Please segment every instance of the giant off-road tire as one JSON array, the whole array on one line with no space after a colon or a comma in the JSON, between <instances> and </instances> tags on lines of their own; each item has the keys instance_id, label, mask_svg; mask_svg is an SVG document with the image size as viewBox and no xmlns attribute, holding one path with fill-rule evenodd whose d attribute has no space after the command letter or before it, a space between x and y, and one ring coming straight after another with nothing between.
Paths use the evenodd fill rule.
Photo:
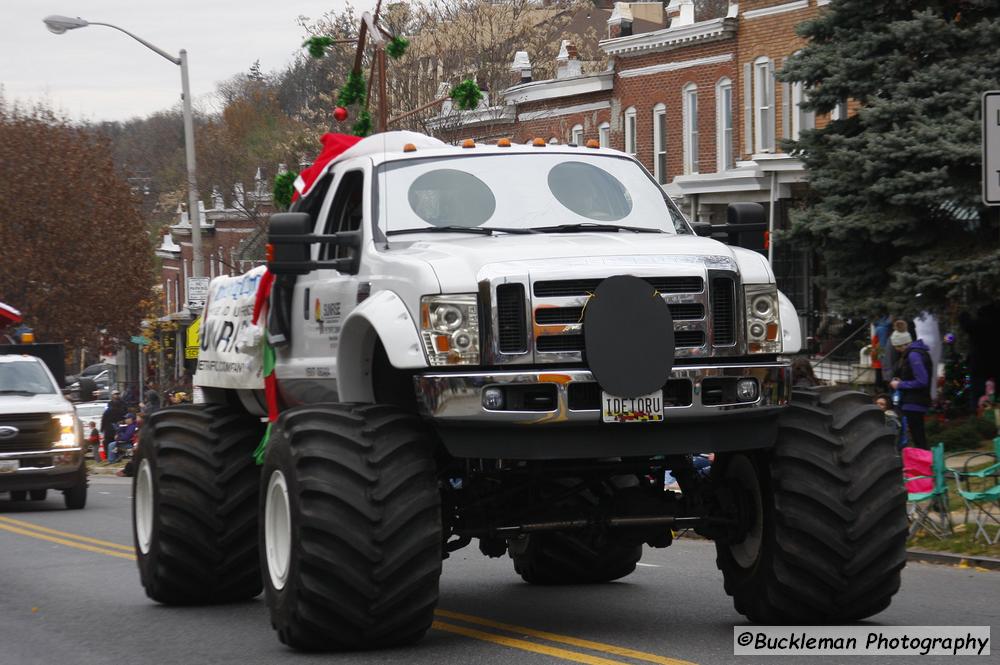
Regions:
<instances>
[{"instance_id":1,"label":"giant off-road tire","mask_svg":"<svg viewBox=\"0 0 1000 665\"><path fill-rule=\"evenodd\" d=\"M900 586L900 572L904 565L907 524L901 465L893 434L880 410L862 393L831 388L796 390L790 406L779 420L779 434L772 449L763 453L722 455L713 469L713 480L736 489L751 519L748 533L739 543L717 543L717 564L723 573L726 592L733 597L736 610L754 622L776 624L838 623L861 620L885 609Z\"/></svg>"},{"instance_id":2,"label":"giant off-road tire","mask_svg":"<svg viewBox=\"0 0 1000 665\"><path fill-rule=\"evenodd\" d=\"M321 404L294 408L283 413L272 429L263 469L260 525L261 555L266 599L273 625L282 643L301 650L350 650L389 647L418 641L430 627L438 598L442 556L441 511L432 440L418 418L390 406Z\"/></svg>"},{"instance_id":3,"label":"giant off-road tire","mask_svg":"<svg viewBox=\"0 0 1000 665\"><path fill-rule=\"evenodd\" d=\"M264 431L259 419L237 408L221 405L187 405L160 409L149 418L137 450L133 486L133 532L141 581L149 598L165 604L207 604L231 602L252 598L260 593L262 588L257 547L257 501L261 476L252 454Z\"/></svg>"},{"instance_id":4,"label":"giant off-road tire","mask_svg":"<svg viewBox=\"0 0 1000 665\"><path fill-rule=\"evenodd\" d=\"M508 540L508 551L514 563L515 571L528 583L542 585L592 584L608 582L627 576L633 572L642 554L642 544L622 539L622 532L613 530L597 534L587 531L571 531L529 534ZM591 488L561 501L560 510L568 517L590 517L599 504L599 493L613 494L614 487ZM571 483L564 481L557 484L563 489Z\"/></svg>"}]
</instances>

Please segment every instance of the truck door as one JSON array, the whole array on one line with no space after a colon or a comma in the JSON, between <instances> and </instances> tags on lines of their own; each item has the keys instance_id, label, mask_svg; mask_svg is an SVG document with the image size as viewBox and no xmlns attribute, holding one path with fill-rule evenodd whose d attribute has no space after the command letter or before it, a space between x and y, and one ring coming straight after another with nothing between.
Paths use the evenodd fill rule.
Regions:
<instances>
[{"instance_id":1,"label":"truck door","mask_svg":"<svg viewBox=\"0 0 1000 665\"><path fill-rule=\"evenodd\" d=\"M297 378L317 379L325 383L335 377L336 358L343 321L357 304L358 294L358 275L330 269L313 271L297 280L293 297L292 320L298 319L298 324L293 324L293 330L301 333L292 335L294 365L304 364L293 372ZM366 173L364 167L348 168L337 174L327 201L320 213L315 231L322 234L361 230L366 214ZM328 245L320 245L313 248L315 259L326 260L348 257L353 249Z\"/></svg>"}]
</instances>

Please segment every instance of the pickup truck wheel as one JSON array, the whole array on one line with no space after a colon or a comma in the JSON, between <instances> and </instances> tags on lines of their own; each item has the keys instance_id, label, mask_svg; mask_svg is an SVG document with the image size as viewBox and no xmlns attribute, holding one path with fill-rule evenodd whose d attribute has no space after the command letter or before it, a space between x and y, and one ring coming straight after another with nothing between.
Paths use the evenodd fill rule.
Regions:
<instances>
[{"instance_id":1,"label":"pickup truck wheel","mask_svg":"<svg viewBox=\"0 0 1000 665\"><path fill-rule=\"evenodd\" d=\"M627 576L633 572L642 554L642 545L609 541L604 543L594 544L575 534L559 532L521 536L508 541L508 550L514 562L515 571L528 583L542 585L559 585L605 583Z\"/></svg>"},{"instance_id":2,"label":"pickup truck wheel","mask_svg":"<svg viewBox=\"0 0 1000 665\"><path fill-rule=\"evenodd\" d=\"M723 572L726 593L733 596L735 609L753 622L777 624L839 623L861 620L885 609L898 589L905 556L907 524L901 464L892 430L886 426L883 414L861 393L833 388L796 390L791 404L780 418L778 438L771 450L757 455L737 454L723 456L712 474L733 490L751 515L744 538L734 543L717 542L717 564Z\"/></svg>"},{"instance_id":3,"label":"pickup truck wheel","mask_svg":"<svg viewBox=\"0 0 1000 665\"><path fill-rule=\"evenodd\" d=\"M258 418L226 405L188 405L158 410L151 416L134 461L136 468L133 481L133 522L136 554L142 583L149 598L165 604L202 604L230 602L252 598L260 593L261 586L257 539L257 496L260 477L252 454L264 431Z\"/></svg>"},{"instance_id":4,"label":"pickup truck wheel","mask_svg":"<svg viewBox=\"0 0 1000 665\"><path fill-rule=\"evenodd\" d=\"M78 479L77 484L70 488L63 491L65 508L71 510L78 510L82 509L86 506L88 485L86 468L81 466Z\"/></svg>"},{"instance_id":5,"label":"pickup truck wheel","mask_svg":"<svg viewBox=\"0 0 1000 665\"><path fill-rule=\"evenodd\" d=\"M30 490L29 494L32 501L42 501L46 500L47 496L47 489L42 489L38 490Z\"/></svg>"},{"instance_id":6,"label":"pickup truck wheel","mask_svg":"<svg viewBox=\"0 0 1000 665\"><path fill-rule=\"evenodd\" d=\"M615 531L603 535L595 541L586 531L569 531L524 535L508 540L508 551L514 563L515 571L528 583L543 585L587 584L609 582L627 576L633 572L642 554L642 544L615 539ZM596 509L599 499L594 489L588 489L563 501L563 509L572 512L589 513ZM559 484L565 488L571 481L564 481ZM613 487L603 488L608 493L614 492Z\"/></svg>"},{"instance_id":7,"label":"pickup truck wheel","mask_svg":"<svg viewBox=\"0 0 1000 665\"><path fill-rule=\"evenodd\" d=\"M264 491L260 499L260 546L266 599L272 623L282 643L301 650L347 650L389 647L418 641L429 628L438 598L442 556L441 513L432 439L418 418L390 406L320 404L289 409L275 423L268 443L262 481Z\"/></svg>"}]
</instances>

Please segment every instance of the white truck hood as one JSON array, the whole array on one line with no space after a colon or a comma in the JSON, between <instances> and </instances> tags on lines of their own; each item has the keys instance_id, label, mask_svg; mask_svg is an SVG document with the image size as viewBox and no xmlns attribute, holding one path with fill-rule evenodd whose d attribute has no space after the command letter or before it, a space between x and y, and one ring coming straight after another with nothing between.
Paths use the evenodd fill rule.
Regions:
<instances>
[{"instance_id":1,"label":"white truck hood","mask_svg":"<svg viewBox=\"0 0 1000 665\"><path fill-rule=\"evenodd\" d=\"M17 395L0 395L0 413L5 414L61 413L74 412L74 407L70 402L60 395L56 394L40 394L35 396Z\"/></svg>"},{"instance_id":2,"label":"white truck hood","mask_svg":"<svg viewBox=\"0 0 1000 665\"><path fill-rule=\"evenodd\" d=\"M476 292L477 275L485 265L518 261L558 260L563 263L572 259L579 259L581 267L593 261L601 261L618 257L629 257L629 261L637 265L644 263L643 258L686 257L697 257L737 265L744 283L768 283L774 281L766 260L758 253L728 246L712 239L697 236L619 232L615 233L581 233L479 236L456 238L419 240L405 250L419 256L428 262L436 273L443 293Z\"/></svg>"}]
</instances>

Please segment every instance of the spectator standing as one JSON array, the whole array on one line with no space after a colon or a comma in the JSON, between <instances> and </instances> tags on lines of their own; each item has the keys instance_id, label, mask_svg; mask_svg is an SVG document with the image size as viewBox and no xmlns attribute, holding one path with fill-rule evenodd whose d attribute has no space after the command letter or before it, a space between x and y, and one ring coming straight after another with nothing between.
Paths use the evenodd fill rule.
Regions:
<instances>
[{"instance_id":1,"label":"spectator standing","mask_svg":"<svg viewBox=\"0 0 1000 665\"><path fill-rule=\"evenodd\" d=\"M155 389L152 381L147 381L143 399L144 407L144 412L147 416L153 413L161 407L161 399L159 394Z\"/></svg>"},{"instance_id":2,"label":"spectator standing","mask_svg":"<svg viewBox=\"0 0 1000 665\"><path fill-rule=\"evenodd\" d=\"M910 444L923 449L928 449L924 424L924 417L931 404L931 389L930 384L933 373L933 365L928 348L921 339L913 340L904 321L897 321L894 325L894 331L889 338L899 357L890 386L895 392L893 400L896 404L896 394L902 418L902 429L904 433L908 430Z\"/></svg>"},{"instance_id":3,"label":"spectator standing","mask_svg":"<svg viewBox=\"0 0 1000 665\"><path fill-rule=\"evenodd\" d=\"M117 426L128 411L119 391L114 389L111 394L111 399L101 419L101 431L103 435L106 449L109 449L117 434Z\"/></svg>"}]
</instances>

